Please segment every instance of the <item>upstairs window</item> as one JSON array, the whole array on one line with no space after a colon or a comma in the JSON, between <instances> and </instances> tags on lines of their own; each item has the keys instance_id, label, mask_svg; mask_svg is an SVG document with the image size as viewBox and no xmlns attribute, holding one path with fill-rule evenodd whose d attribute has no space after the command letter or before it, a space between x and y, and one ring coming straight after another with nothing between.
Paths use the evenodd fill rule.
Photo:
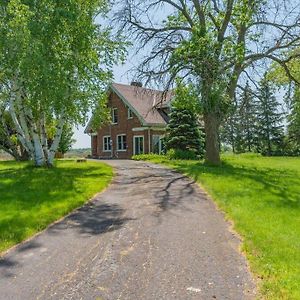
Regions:
<instances>
[{"instance_id":1,"label":"upstairs window","mask_svg":"<svg viewBox=\"0 0 300 300\"><path fill-rule=\"evenodd\" d=\"M118 122L118 109L117 108L113 108L112 113L112 122L113 124L117 124Z\"/></svg>"},{"instance_id":2,"label":"upstairs window","mask_svg":"<svg viewBox=\"0 0 300 300\"><path fill-rule=\"evenodd\" d=\"M127 144L126 135L118 135L117 138L117 150L120 151L126 151L127 149Z\"/></svg>"},{"instance_id":3,"label":"upstairs window","mask_svg":"<svg viewBox=\"0 0 300 300\"><path fill-rule=\"evenodd\" d=\"M133 117L133 113L131 109L129 107L128 110L128 119L132 119Z\"/></svg>"},{"instance_id":4,"label":"upstairs window","mask_svg":"<svg viewBox=\"0 0 300 300\"><path fill-rule=\"evenodd\" d=\"M111 137L109 136L104 136L103 139L103 151L106 152L110 152L111 150Z\"/></svg>"}]
</instances>

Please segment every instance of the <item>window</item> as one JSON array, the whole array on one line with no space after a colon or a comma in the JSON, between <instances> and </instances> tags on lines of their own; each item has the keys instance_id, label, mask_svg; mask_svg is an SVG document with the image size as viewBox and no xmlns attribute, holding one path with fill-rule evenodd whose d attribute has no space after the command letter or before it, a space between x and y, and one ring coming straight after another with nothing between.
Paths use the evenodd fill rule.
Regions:
<instances>
[{"instance_id":1,"label":"window","mask_svg":"<svg viewBox=\"0 0 300 300\"><path fill-rule=\"evenodd\" d=\"M112 122L113 124L117 124L118 122L118 109L117 108L113 108L112 113Z\"/></svg>"},{"instance_id":2,"label":"window","mask_svg":"<svg viewBox=\"0 0 300 300\"><path fill-rule=\"evenodd\" d=\"M110 152L111 150L111 137L109 136L104 136L103 139L103 151L106 152Z\"/></svg>"},{"instance_id":3,"label":"window","mask_svg":"<svg viewBox=\"0 0 300 300\"><path fill-rule=\"evenodd\" d=\"M134 155L136 155L143 154L144 152L144 136L134 136Z\"/></svg>"},{"instance_id":4,"label":"window","mask_svg":"<svg viewBox=\"0 0 300 300\"><path fill-rule=\"evenodd\" d=\"M162 154L164 151L163 136L157 135L153 135L152 138L152 152L156 154Z\"/></svg>"},{"instance_id":5,"label":"window","mask_svg":"<svg viewBox=\"0 0 300 300\"><path fill-rule=\"evenodd\" d=\"M132 119L133 117L133 113L131 109L129 107L128 110L128 119Z\"/></svg>"},{"instance_id":6,"label":"window","mask_svg":"<svg viewBox=\"0 0 300 300\"><path fill-rule=\"evenodd\" d=\"M118 135L117 138L117 150L120 151L126 151L127 149L126 135Z\"/></svg>"}]
</instances>

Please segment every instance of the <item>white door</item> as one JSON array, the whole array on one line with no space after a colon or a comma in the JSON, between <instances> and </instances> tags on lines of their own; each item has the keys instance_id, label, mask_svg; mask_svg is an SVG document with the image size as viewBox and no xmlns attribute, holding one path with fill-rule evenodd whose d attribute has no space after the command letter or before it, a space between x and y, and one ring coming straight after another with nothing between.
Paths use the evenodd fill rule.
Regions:
<instances>
[{"instance_id":1,"label":"white door","mask_svg":"<svg viewBox=\"0 0 300 300\"><path fill-rule=\"evenodd\" d=\"M136 155L143 154L144 152L144 136L134 136L134 141L133 143L134 147L133 151L134 149L134 155Z\"/></svg>"}]
</instances>

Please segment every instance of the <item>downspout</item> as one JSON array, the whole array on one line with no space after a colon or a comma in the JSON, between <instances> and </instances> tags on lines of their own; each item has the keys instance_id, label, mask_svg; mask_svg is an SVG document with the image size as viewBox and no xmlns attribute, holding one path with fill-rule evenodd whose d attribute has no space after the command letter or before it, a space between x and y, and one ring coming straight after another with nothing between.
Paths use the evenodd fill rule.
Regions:
<instances>
[{"instance_id":1,"label":"downspout","mask_svg":"<svg viewBox=\"0 0 300 300\"><path fill-rule=\"evenodd\" d=\"M111 149L111 157L109 158L113 159L113 144L112 129L112 125L110 124L109 128L110 132L109 135L110 133L110 137Z\"/></svg>"},{"instance_id":2,"label":"downspout","mask_svg":"<svg viewBox=\"0 0 300 300\"><path fill-rule=\"evenodd\" d=\"M148 154L150 154L151 150L151 142L150 138L151 136L150 131L150 127L148 130Z\"/></svg>"}]
</instances>

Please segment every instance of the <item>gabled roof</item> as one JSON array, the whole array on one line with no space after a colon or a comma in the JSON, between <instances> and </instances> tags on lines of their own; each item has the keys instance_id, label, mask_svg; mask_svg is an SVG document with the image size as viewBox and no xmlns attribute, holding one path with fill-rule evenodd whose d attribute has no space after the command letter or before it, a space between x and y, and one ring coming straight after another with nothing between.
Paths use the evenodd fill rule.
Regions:
<instances>
[{"instance_id":1,"label":"gabled roof","mask_svg":"<svg viewBox=\"0 0 300 300\"><path fill-rule=\"evenodd\" d=\"M148 126L159 125L163 126L167 124L164 115L159 111L163 108L166 108L170 101L172 97L172 92L166 92L129 85L113 83L111 87L112 91L116 93L135 113L140 119L143 125Z\"/></svg>"},{"instance_id":2,"label":"gabled roof","mask_svg":"<svg viewBox=\"0 0 300 300\"><path fill-rule=\"evenodd\" d=\"M107 91L116 93L121 100L133 111L140 120L143 126L152 126L163 127L167 124L166 115L162 110L168 107L173 95L172 91L164 92L160 91L137 86L133 85L127 85L123 84L113 83ZM85 130L85 134L86 133L90 132L91 119Z\"/></svg>"}]
</instances>

